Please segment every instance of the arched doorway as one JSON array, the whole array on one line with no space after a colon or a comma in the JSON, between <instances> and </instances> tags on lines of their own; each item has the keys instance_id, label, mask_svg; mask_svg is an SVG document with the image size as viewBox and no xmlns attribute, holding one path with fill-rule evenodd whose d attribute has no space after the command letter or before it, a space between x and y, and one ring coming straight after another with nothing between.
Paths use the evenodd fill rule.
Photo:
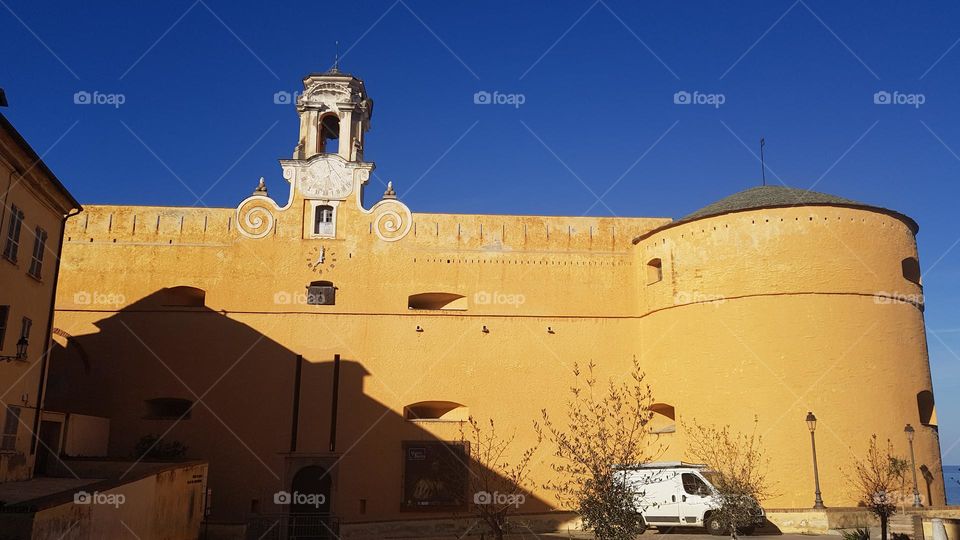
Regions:
<instances>
[{"instance_id":1,"label":"arched doorway","mask_svg":"<svg viewBox=\"0 0 960 540\"><path fill-rule=\"evenodd\" d=\"M292 540L324 540L337 538L335 520L330 516L331 488L332 481L328 470L318 465L305 466L296 472L292 480L290 494L288 538Z\"/></svg>"}]
</instances>

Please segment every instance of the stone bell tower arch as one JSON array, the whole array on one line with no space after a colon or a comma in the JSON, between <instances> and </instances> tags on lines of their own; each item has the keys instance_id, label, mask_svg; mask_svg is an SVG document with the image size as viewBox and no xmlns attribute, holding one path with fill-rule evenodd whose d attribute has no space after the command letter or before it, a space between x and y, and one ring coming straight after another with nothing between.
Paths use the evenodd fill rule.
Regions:
<instances>
[{"instance_id":1,"label":"stone bell tower arch","mask_svg":"<svg viewBox=\"0 0 960 540\"><path fill-rule=\"evenodd\" d=\"M300 117L300 131L298 144L292 158L304 160L318 154L335 154L350 162L362 162L365 133L369 128L373 109L373 102L367 94L363 81L349 74L342 73L336 67L326 72L310 74L303 79L304 91L297 97L297 110Z\"/></svg>"}]
</instances>

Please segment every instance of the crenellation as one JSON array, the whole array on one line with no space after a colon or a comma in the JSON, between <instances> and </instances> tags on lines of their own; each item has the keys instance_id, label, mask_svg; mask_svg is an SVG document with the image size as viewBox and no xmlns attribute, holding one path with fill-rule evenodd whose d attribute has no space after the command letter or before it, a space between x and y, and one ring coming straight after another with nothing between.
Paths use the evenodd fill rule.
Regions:
<instances>
[{"instance_id":1,"label":"crenellation","mask_svg":"<svg viewBox=\"0 0 960 540\"><path fill-rule=\"evenodd\" d=\"M134 243L138 242L191 243L207 241L228 241L237 237L231 226L231 213L230 209L210 208L149 207L117 206L92 206L85 207L85 212L67 222L67 242L82 237L91 242Z\"/></svg>"}]
</instances>

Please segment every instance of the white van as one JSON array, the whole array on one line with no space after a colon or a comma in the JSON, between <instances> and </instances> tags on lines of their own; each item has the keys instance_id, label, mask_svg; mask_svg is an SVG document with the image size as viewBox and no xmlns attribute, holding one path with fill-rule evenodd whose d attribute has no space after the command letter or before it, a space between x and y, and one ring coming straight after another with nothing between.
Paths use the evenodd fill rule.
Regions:
<instances>
[{"instance_id":1,"label":"white van","mask_svg":"<svg viewBox=\"0 0 960 540\"><path fill-rule=\"evenodd\" d=\"M616 472L634 494L635 504L647 526L666 527L704 527L712 534L723 535L729 532L714 512L721 504L709 479L710 473L705 466L680 462L660 462L633 466L620 466ZM764 524L765 514L757 504L758 511L753 524L740 532L751 534L753 527Z\"/></svg>"}]
</instances>

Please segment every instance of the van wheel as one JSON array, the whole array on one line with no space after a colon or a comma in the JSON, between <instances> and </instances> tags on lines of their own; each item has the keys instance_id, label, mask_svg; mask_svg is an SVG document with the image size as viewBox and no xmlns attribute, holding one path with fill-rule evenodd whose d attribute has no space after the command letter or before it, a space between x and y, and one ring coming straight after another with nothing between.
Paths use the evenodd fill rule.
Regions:
<instances>
[{"instance_id":1,"label":"van wheel","mask_svg":"<svg viewBox=\"0 0 960 540\"><path fill-rule=\"evenodd\" d=\"M638 515L637 517L638 521L638 527L637 529L639 534L644 534L647 529L648 528L644 518L643 519L642 515Z\"/></svg>"},{"instance_id":2,"label":"van wheel","mask_svg":"<svg viewBox=\"0 0 960 540\"><path fill-rule=\"evenodd\" d=\"M706 519L706 528L709 534L713 535L722 536L726 534L726 529L723 524L719 517L715 516L711 516Z\"/></svg>"}]
</instances>

